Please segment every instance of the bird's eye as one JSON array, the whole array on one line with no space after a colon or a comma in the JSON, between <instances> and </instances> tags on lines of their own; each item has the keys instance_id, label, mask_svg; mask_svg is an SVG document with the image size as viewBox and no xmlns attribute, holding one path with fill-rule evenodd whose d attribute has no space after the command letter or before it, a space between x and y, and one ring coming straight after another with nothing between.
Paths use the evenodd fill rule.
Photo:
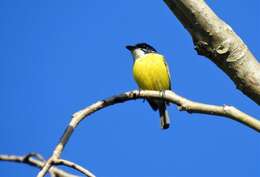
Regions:
<instances>
[{"instance_id":1,"label":"bird's eye","mask_svg":"<svg viewBox=\"0 0 260 177\"><path fill-rule=\"evenodd\" d=\"M148 51L147 48L142 48L142 51L147 52Z\"/></svg>"}]
</instances>

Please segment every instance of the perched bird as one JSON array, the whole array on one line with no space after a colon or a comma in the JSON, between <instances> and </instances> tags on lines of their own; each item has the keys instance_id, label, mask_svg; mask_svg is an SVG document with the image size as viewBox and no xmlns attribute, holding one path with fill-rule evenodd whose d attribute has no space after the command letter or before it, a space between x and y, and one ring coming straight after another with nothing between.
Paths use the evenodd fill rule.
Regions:
<instances>
[{"instance_id":1,"label":"perched bird","mask_svg":"<svg viewBox=\"0 0 260 177\"><path fill-rule=\"evenodd\" d=\"M159 54L153 47L148 44L144 43L140 43L138 44L125 46L131 53L134 59L133 70L133 74L134 78L138 85L140 89L145 90L156 90L158 91L171 90L171 86L170 75L168 67L163 55ZM166 109L167 103L166 101L159 99L147 99L152 109L156 111L159 110L161 128L166 129L170 127L170 121L168 113Z\"/></svg>"}]
</instances>

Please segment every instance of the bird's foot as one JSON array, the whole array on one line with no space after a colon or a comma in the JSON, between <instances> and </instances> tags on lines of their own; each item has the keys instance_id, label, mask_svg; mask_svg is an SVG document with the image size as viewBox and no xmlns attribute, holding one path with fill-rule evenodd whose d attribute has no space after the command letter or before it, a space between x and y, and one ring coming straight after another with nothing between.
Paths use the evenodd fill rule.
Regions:
<instances>
[{"instance_id":1,"label":"bird's foot","mask_svg":"<svg viewBox=\"0 0 260 177\"><path fill-rule=\"evenodd\" d=\"M138 90L138 94L140 97L142 89L139 88ZM144 97L143 102L145 102L145 98Z\"/></svg>"},{"instance_id":2,"label":"bird's foot","mask_svg":"<svg viewBox=\"0 0 260 177\"><path fill-rule=\"evenodd\" d=\"M164 100L166 96L165 95L165 90L161 90L160 92L162 100L163 98Z\"/></svg>"}]
</instances>

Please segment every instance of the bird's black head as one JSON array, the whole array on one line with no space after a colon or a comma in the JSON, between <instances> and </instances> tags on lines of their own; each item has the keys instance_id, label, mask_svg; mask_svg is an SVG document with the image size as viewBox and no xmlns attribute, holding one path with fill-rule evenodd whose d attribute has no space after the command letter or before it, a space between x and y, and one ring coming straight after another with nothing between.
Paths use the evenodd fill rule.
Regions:
<instances>
[{"instance_id":1,"label":"bird's black head","mask_svg":"<svg viewBox=\"0 0 260 177\"><path fill-rule=\"evenodd\" d=\"M143 52L148 53L153 53L157 52L152 46L146 43L139 43L133 46L130 45L126 46L127 49L131 51L135 50L136 49L141 49Z\"/></svg>"}]
</instances>

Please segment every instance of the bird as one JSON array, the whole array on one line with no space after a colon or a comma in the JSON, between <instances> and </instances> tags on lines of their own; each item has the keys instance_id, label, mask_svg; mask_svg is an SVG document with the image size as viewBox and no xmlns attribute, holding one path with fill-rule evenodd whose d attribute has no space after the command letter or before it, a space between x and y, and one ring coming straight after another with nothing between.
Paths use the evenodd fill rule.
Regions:
<instances>
[{"instance_id":1,"label":"bird","mask_svg":"<svg viewBox=\"0 0 260 177\"><path fill-rule=\"evenodd\" d=\"M139 43L134 45L127 45L126 47L131 53L134 60L133 67L133 75L136 82L140 90L153 90L165 92L163 91L167 90L171 90L171 80L169 68L163 55L158 52L155 48L150 45L146 43ZM170 103L166 101L161 99L148 98L147 100L151 107L155 111L159 110L160 121L160 125L162 129L168 129L170 125L170 119L166 107Z\"/></svg>"}]
</instances>

